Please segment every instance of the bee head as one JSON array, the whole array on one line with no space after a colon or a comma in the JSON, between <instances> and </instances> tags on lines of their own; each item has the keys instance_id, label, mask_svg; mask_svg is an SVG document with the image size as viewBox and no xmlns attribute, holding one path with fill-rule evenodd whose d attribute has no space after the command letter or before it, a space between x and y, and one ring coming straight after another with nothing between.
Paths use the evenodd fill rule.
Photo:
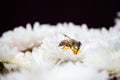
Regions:
<instances>
[{"instance_id":1,"label":"bee head","mask_svg":"<svg viewBox=\"0 0 120 80\"><path fill-rule=\"evenodd\" d=\"M75 42L73 46L75 47L73 48L79 49L81 45L81 42L77 42L76 43Z\"/></svg>"}]
</instances>

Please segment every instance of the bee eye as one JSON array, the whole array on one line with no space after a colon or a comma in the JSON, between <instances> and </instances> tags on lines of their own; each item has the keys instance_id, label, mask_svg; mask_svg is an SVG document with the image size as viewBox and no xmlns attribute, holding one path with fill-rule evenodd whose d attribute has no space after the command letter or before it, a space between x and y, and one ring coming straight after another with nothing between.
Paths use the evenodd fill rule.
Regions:
<instances>
[{"instance_id":1,"label":"bee eye","mask_svg":"<svg viewBox=\"0 0 120 80\"><path fill-rule=\"evenodd\" d=\"M78 42L78 47L82 46L81 45L81 42Z\"/></svg>"}]
</instances>

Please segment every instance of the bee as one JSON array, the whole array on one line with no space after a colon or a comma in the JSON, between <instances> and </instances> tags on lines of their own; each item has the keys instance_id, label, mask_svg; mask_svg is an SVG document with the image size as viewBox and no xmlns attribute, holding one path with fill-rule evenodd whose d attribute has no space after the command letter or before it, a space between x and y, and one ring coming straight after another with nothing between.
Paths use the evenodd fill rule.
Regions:
<instances>
[{"instance_id":1,"label":"bee","mask_svg":"<svg viewBox=\"0 0 120 80\"><path fill-rule=\"evenodd\" d=\"M67 50L67 49L71 49L74 54L78 54L78 53L80 50L81 44L82 46L81 42L71 38L67 35L65 34L63 34L64 36L68 38L68 39L61 41L58 46L60 47L63 46L62 49Z\"/></svg>"}]
</instances>

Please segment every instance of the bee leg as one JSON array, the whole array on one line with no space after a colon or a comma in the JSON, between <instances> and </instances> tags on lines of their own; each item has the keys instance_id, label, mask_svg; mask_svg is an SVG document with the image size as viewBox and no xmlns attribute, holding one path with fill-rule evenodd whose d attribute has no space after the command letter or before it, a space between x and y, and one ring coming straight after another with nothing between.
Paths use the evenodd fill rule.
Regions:
<instances>
[{"instance_id":1,"label":"bee leg","mask_svg":"<svg viewBox=\"0 0 120 80\"><path fill-rule=\"evenodd\" d=\"M78 54L80 51L80 49L78 49L77 52Z\"/></svg>"},{"instance_id":2,"label":"bee leg","mask_svg":"<svg viewBox=\"0 0 120 80\"><path fill-rule=\"evenodd\" d=\"M65 46L64 45L63 50L67 50L71 48Z\"/></svg>"},{"instance_id":3,"label":"bee leg","mask_svg":"<svg viewBox=\"0 0 120 80\"><path fill-rule=\"evenodd\" d=\"M64 46L61 48L64 49L66 47Z\"/></svg>"},{"instance_id":4,"label":"bee leg","mask_svg":"<svg viewBox=\"0 0 120 80\"><path fill-rule=\"evenodd\" d=\"M80 51L80 49L72 48L71 48L73 53L77 55Z\"/></svg>"}]
</instances>

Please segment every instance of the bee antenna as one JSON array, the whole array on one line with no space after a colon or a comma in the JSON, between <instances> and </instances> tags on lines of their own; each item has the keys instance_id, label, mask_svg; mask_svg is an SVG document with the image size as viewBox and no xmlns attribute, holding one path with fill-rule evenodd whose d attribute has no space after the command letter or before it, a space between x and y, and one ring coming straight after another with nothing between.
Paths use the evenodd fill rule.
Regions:
<instances>
[{"instance_id":1,"label":"bee antenna","mask_svg":"<svg viewBox=\"0 0 120 80\"><path fill-rule=\"evenodd\" d=\"M72 38L70 37L64 33L62 32L60 32L61 34L70 39Z\"/></svg>"},{"instance_id":2,"label":"bee antenna","mask_svg":"<svg viewBox=\"0 0 120 80\"><path fill-rule=\"evenodd\" d=\"M69 36L63 33L64 36L70 39L71 39Z\"/></svg>"}]
</instances>

